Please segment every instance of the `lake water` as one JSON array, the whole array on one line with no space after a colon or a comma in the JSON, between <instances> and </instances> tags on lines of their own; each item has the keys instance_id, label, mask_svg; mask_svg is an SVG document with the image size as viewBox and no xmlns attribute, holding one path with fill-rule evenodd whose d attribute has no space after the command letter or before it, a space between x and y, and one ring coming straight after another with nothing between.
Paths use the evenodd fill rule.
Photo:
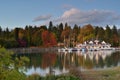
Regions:
<instances>
[{"instance_id":1,"label":"lake water","mask_svg":"<svg viewBox=\"0 0 120 80\"><path fill-rule=\"evenodd\" d=\"M55 75L63 74L69 72L69 69L73 66L80 69L80 70L84 70L101 69L111 68L113 67L120 66L120 51L96 51L92 52L92 51L90 52L70 52L72 53L64 52L57 52L53 53L55 52L37 53L27 54L23 54L20 56L26 56L30 59L30 63L27 65L26 66L27 70L26 74L28 75L37 73L38 74L42 76L44 76L50 73L51 71L54 72Z\"/></svg>"}]
</instances>

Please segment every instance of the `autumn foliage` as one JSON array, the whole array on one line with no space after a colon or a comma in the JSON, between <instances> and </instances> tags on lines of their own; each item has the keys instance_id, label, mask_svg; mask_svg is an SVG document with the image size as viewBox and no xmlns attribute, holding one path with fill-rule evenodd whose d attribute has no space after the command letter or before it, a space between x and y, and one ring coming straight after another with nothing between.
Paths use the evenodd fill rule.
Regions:
<instances>
[{"instance_id":1,"label":"autumn foliage","mask_svg":"<svg viewBox=\"0 0 120 80\"><path fill-rule=\"evenodd\" d=\"M43 46L47 47L52 46L58 45L57 44L57 43L55 35L51 32L50 32L47 30L42 32L42 36Z\"/></svg>"},{"instance_id":2,"label":"autumn foliage","mask_svg":"<svg viewBox=\"0 0 120 80\"><path fill-rule=\"evenodd\" d=\"M120 46L120 29L116 29L118 28L114 25L115 26L111 27L108 25L106 27L96 26L91 25L93 24L82 25L84 26L79 26L76 24L73 26L68 25L70 24L65 23L65 25L61 23L55 26L56 25L53 25L52 21L50 21L49 26L44 25L40 26L36 26L26 25L25 28L21 28L17 27L15 29L11 30L10 31L7 27L6 30L2 30L1 26L0 29L0 46L2 46L6 48L26 47L46 47L57 46L57 42L59 44L61 44L61 46L72 47L76 45L78 43L83 43L84 41L88 41L96 39L110 43L113 47L117 47Z\"/></svg>"}]
</instances>

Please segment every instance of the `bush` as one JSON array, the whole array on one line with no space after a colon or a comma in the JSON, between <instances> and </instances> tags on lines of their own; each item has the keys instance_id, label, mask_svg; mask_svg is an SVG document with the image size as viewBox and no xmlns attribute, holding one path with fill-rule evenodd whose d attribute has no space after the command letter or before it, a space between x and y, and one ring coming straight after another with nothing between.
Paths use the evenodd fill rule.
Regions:
<instances>
[{"instance_id":1,"label":"bush","mask_svg":"<svg viewBox=\"0 0 120 80\"><path fill-rule=\"evenodd\" d=\"M15 57L14 61L12 57L13 53L13 52L8 51L4 48L0 48L0 80L25 80L26 79L26 75L22 72L24 71L26 71L22 68L26 61L27 63L29 61L28 58L23 57L22 59L22 57L19 59ZM22 71L19 71L20 70Z\"/></svg>"},{"instance_id":2,"label":"bush","mask_svg":"<svg viewBox=\"0 0 120 80\"><path fill-rule=\"evenodd\" d=\"M26 80L81 80L79 78L72 75L58 75L56 76L52 75L48 75L45 77L41 77L41 76L37 74L33 74L29 76L28 76Z\"/></svg>"},{"instance_id":3,"label":"bush","mask_svg":"<svg viewBox=\"0 0 120 80\"><path fill-rule=\"evenodd\" d=\"M14 39L2 39L1 37L0 42L1 46L7 48L11 48L18 47L18 42Z\"/></svg>"}]
</instances>

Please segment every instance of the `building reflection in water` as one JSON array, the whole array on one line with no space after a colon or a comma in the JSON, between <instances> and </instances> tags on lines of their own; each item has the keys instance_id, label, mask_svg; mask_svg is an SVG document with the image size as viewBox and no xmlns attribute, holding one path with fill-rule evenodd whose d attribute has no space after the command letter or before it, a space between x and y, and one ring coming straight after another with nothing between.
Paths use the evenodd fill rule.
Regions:
<instances>
[{"instance_id":1,"label":"building reflection in water","mask_svg":"<svg viewBox=\"0 0 120 80\"><path fill-rule=\"evenodd\" d=\"M120 51L98 51L84 52L79 51L75 52L64 52L50 53L46 53L30 54L26 56L29 57L30 61L30 64L25 66L27 67L27 74L32 74L37 73L41 75L45 75L49 73L52 73L56 75L65 73L69 72L70 68L73 67L83 70L98 69L109 68L117 66L120 66Z\"/></svg>"},{"instance_id":2,"label":"building reflection in water","mask_svg":"<svg viewBox=\"0 0 120 80\"><path fill-rule=\"evenodd\" d=\"M113 56L112 53L113 55L114 51L96 51L84 52L78 51L76 52L67 53L69 52L62 52L58 54L61 55L63 58L64 56L63 61L64 62L63 66L66 70L66 67L68 70L68 66L71 67L72 66L79 67L83 69L97 69L95 68L101 69L99 68L103 69L101 68L111 67L107 65L111 64L112 67L114 64L114 62L113 64L109 61L113 60ZM117 60L118 62L119 64L119 60ZM113 62L115 61L111 61Z\"/></svg>"}]
</instances>

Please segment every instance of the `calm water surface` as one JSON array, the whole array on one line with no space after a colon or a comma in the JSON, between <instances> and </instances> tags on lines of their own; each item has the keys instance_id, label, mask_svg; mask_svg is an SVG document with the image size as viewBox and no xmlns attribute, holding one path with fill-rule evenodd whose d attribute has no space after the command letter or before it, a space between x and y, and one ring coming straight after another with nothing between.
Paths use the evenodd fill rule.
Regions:
<instances>
[{"instance_id":1,"label":"calm water surface","mask_svg":"<svg viewBox=\"0 0 120 80\"><path fill-rule=\"evenodd\" d=\"M21 56L26 56L30 59L30 63L24 67L28 68L27 69L27 70L26 74L28 75L36 73L40 75L44 76L50 73L51 71L54 72L55 75L61 74L69 72L69 69L73 66L80 69L81 70L99 69L103 69L110 68L118 66L120 66L120 51L97 51L93 52L88 52L84 53L80 52L74 52L70 53L66 52L49 53L51 52L45 53L39 53L25 54Z\"/></svg>"}]
</instances>

